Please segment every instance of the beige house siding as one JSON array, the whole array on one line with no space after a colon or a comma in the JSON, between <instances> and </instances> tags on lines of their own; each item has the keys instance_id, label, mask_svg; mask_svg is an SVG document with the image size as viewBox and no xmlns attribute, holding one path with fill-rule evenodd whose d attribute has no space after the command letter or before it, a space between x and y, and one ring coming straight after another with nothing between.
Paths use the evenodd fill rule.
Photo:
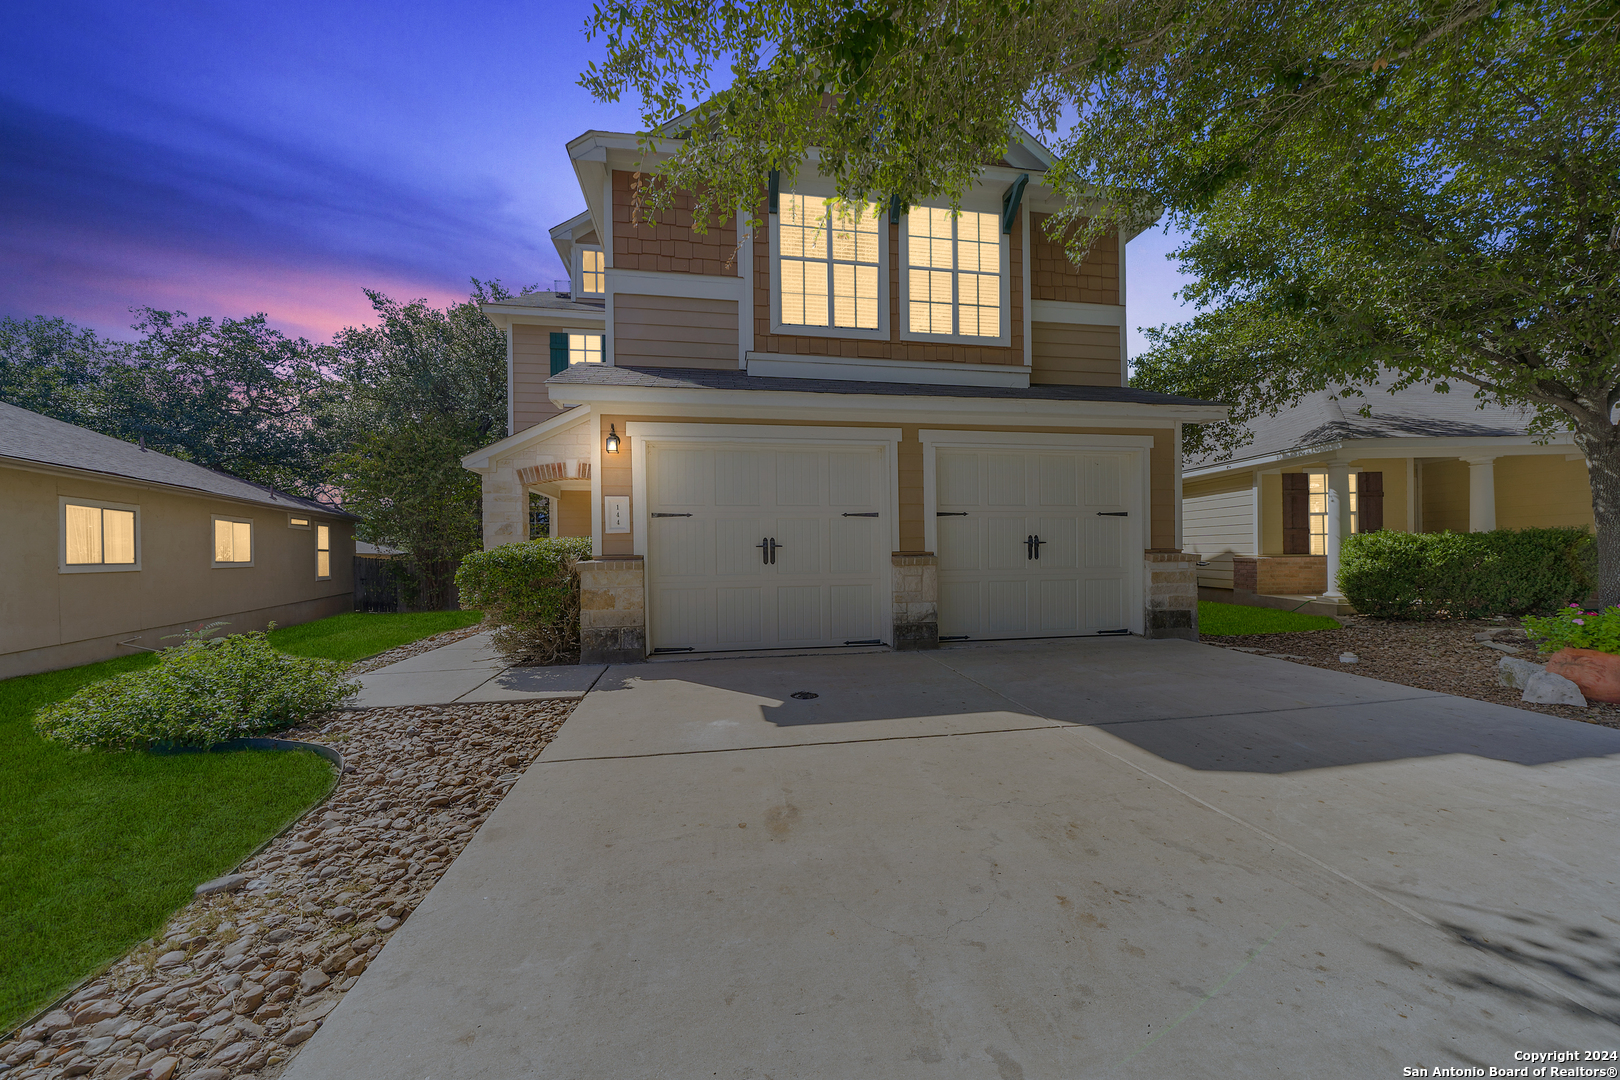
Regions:
<instances>
[{"instance_id":1,"label":"beige house siding","mask_svg":"<svg viewBox=\"0 0 1620 1080\"><path fill-rule=\"evenodd\" d=\"M1584 460L1568 461L1558 455L1524 455L1497 459L1494 464L1497 523L1499 528L1564 527L1594 527L1590 486Z\"/></svg>"},{"instance_id":2,"label":"beige house siding","mask_svg":"<svg viewBox=\"0 0 1620 1080\"><path fill-rule=\"evenodd\" d=\"M618 293L614 298L612 346L615 366L737 369L738 365L738 306L736 301Z\"/></svg>"},{"instance_id":3,"label":"beige house siding","mask_svg":"<svg viewBox=\"0 0 1620 1080\"><path fill-rule=\"evenodd\" d=\"M735 219L711 223L706 233L699 234L692 228L694 198L688 193L676 192L672 208L657 222L649 222L647 209L636 206L636 183L648 181L647 175L615 170L612 179L613 249L611 265L617 269L674 272L731 277L739 276Z\"/></svg>"},{"instance_id":4,"label":"beige house siding","mask_svg":"<svg viewBox=\"0 0 1620 1080\"><path fill-rule=\"evenodd\" d=\"M1467 532L1469 528L1469 467L1463 460L1429 460L1420 466L1422 470L1421 494L1422 498L1421 527L1424 532Z\"/></svg>"},{"instance_id":5,"label":"beige house siding","mask_svg":"<svg viewBox=\"0 0 1620 1080\"><path fill-rule=\"evenodd\" d=\"M1382 474L1383 493L1383 515L1384 529L1390 531L1411 531L1407 513L1407 465L1405 459L1359 459L1352 462L1351 468L1353 472L1378 472Z\"/></svg>"},{"instance_id":6,"label":"beige house siding","mask_svg":"<svg viewBox=\"0 0 1620 1080\"><path fill-rule=\"evenodd\" d=\"M1115 305L1119 304L1119 251L1117 234L1100 237L1079 268L1070 262L1064 243L1047 235L1045 225L1051 214L1032 214L1030 221L1031 247L1031 295L1032 299Z\"/></svg>"},{"instance_id":7,"label":"beige house siding","mask_svg":"<svg viewBox=\"0 0 1620 1080\"><path fill-rule=\"evenodd\" d=\"M1151 490L1148 547L1173 550L1175 543L1174 439L1168 430L1092 429L1073 427L1047 427L1038 430L1048 433L1146 435L1156 439L1149 456ZM898 454L900 552L925 552L922 451L918 430L997 431L1006 429L980 425L951 425L945 424L903 425ZM599 420L598 437L604 440L612 424L621 436L621 449L617 455L602 454L601 496L632 496L631 439L626 433L628 423L643 421L669 422L669 418L628 415L602 415ZM634 553L634 533L604 534L601 547L603 555L622 555ZM887 427L894 425L853 423L833 418L822 421L783 421L790 426ZM770 421L729 418L691 418L690 423L719 424L756 424Z\"/></svg>"},{"instance_id":8,"label":"beige house siding","mask_svg":"<svg viewBox=\"0 0 1620 1080\"><path fill-rule=\"evenodd\" d=\"M331 579L316 579L316 530L289 528L289 511L137 484L83 477L78 474L0 466L0 516L8 525L0 534L0 564L8 571L5 589L0 592L0 678L77 665L138 651L116 644L124 639L152 649L174 644L161 637L204 622L226 620L229 633L262 630L270 620L286 626L353 609L353 528L349 520L297 510L300 515L331 527ZM61 496L139 506L139 570L63 573L58 570ZM212 568L213 515L253 520L254 564L248 567Z\"/></svg>"},{"instance_id":9,"label":"beige house siding","mask_svg":"<svg viewBox=\"0 0 1620 1080\"><path fill-rule=\"evenodd\" d=\"M544 384L550 373L550 329L540 326L516 324L512 328L513 369L510 390L513 408L514 432L521 431L549 419L560 411L551 401Z\"/></svg>"},{"instance_id":10,"label":"beige house siding","mask_svg":"<svg viewBox=\"0 0 1620 1080\"><path fill-rule=\"evenodd\" d=\"M552 535L559 537L589 537L591 533L591 493L587 490L565 490L552 502L556 519L553 525Z\"/></svg>"},{"instance_id":11,"label":"beige house siding","mask_svg":"<svg viewBox=\"0 0 1620 1080\"><path fill-rule=\"evenodd\" d=\"M1010 334L1008 348L901 340L903 306L900 287L900 226L893 222L887 228L889 340L780 334L772 334L770 305L773 265L768 224L758 227L754 234L754 351L784 354L871 359L884 359L1022 366L1024 353L1023 324L1024 299L1023 240L1021 223L1014 223L1009 240Z\"/></svg>"},{"instance_id":12,"label":"beige house siding","mask_svg":"<svg viewBox=\"0 0 1620 1080\"><path fill-rule=\"evenodd\" d=\"M1233 555L1254 555L1254 495L1249 472L1184 481L1183 526L1183 550L1198 555L1198 561L1211 564L1197 567L1198 586L1203 587L1232 588L1232 559Z\"/></svg>"},{"instance_id":13,"label":"beige house siding","mask_svg":"<svg viewBox=\"0 0 1620 1080\"><path fill-rule=\"evenodd\" d=\"M1032 384L1123 386L1119 326L1032 323L1031 334L1032 369L1030 379Z\"/></svg>"}]
</instances>

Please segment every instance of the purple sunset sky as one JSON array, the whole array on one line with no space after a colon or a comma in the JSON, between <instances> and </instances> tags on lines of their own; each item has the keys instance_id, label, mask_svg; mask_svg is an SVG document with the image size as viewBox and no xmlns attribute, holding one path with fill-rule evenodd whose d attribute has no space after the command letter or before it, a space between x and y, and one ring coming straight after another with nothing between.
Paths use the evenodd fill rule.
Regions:
<instances>
[{"instance_id":1,"label":"purple sunset sky","mask_svg":"<svg viewBox=\"0 0 1620 1080\"><path fill-rule=\"evenodd\" d=\"M129 308L147 305L221 317L265 311L282 330L320 340L370 315L363 288L442 303L466 295L468 277L498 278L512 287L565 277L546 231L584 208L563 145L586 128L633 130L638 122L633 103L599 104L575 83L597 48L584 40L584 2L451 4L326 2L117 4L66 0L14 9L0 43L0 315L57 315L117 336L128 335ZM1173 294L1183 281L1165 256L1176 240L1155 230L1128 245L1131 353L1144 348L1137 327L1182 319L1188 314Z\"/></svg>"}]
</instances>

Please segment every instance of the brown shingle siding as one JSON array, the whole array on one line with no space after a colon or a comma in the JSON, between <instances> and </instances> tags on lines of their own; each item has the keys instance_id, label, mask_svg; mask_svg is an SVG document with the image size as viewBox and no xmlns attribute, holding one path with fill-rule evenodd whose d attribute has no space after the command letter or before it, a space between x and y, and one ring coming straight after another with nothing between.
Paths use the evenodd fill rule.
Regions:
<instances>
[{"instance_id":1,"label":"brown shingle siding","mask_svg":"<svg viewBox=\"0 0 1620 1080\"><path fill-rule=\"evenodd\" d=\"M660 221L632 220L637 214L633 203L637 174L616 170L613 174L613 267L620 269L672 272L738 277L736 220L712 221L706 233L700 235L692 231L694 198L688 193L676 193L672 207Z\"/></svg>"},{"instance_id":2,"label":"brown shingle siding","mask_svg":"<svg viewBox=\"0 0 1620 1080\"><path fill-rule=\"evenodd\" d=\"M1045 228L1051 214L1030 214L1032 298L1039 300L1119 305L1119 255L1117 234L1109 234L1099 239L1078 268L1070 262L1063 241L1050 238Z\"/></svg>"}]
</instances>

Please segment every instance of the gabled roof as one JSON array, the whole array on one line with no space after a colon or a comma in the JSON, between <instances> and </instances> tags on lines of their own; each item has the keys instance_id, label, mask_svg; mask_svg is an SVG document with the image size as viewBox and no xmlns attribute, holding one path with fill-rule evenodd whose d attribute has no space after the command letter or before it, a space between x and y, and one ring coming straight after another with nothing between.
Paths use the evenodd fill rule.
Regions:
<instances>
[{"instance_id":1,"label":"gabled roof","mask_svg":"<svg viewBox=\"0 0 1620 1080\"><path fill-rule=\"evenodd\" d=\"M111 479L133 480L287 510L300 509L359 520L337 507L283 493L152 450L0 402L0 458L75 470Z\"/></svg>"},{"instance_id":2,"label":"gabled roof","mask_svg":"<svg viewBox=\"0 0 1620 1080\"><path fill-rule=\"evenodd\" d=\"M976 398L1100 402L1147 405L1219 407L1218 403L1146 391L1128 387L1048 385L1021 387L980 386L752 376L741 370L624 367L601 364L575 364L547 380L548 385L590 385L683 390L719 390L920 397Z\"/></svg>"},{"instance_id":3,"label":"gabled roof","mask_svg":"<svg viewBox=\"0 0 1620 1080\"><path fill-rule=\"evenodd\" d=\"M1231 458L1220 462L1214 454L1186 462L1189 468L1230 465L1235 467L1253 459L1288 457L1328 443L1373 439L1526 437L1535 412L1525 407L1508 408L1474 399L1471 387L1440 394L1432 385L1418 384L1391 393L1384 384L1360 387L1363 396L1340 396L1336 391L1322 391L1306 396L1294 407L1280 411L1275 417L1263 416L1251 422L1255 437ZM1362 406L1370 406L1371 416L1360 416Z\"/></svg>"}]
</instances>

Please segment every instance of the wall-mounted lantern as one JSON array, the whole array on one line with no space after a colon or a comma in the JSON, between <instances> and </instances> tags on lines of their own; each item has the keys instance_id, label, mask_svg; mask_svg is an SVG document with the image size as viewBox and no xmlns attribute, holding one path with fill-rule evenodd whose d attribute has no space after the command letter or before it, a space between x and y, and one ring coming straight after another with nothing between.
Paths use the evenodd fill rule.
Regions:
<instances>
[{"instance_id":1,"label":"wall-mounted lantern","mask_svg":"<svg viewBox=\"0 0 1620 1080\"><path fill-rule=\"evenodd\" d=\"M620 437L616 434L615 425L610 424L610 432L606 438L605 443L605 449L607 453L614 454L618 453L620 448Z\"/></svg>"}]
</instances>

